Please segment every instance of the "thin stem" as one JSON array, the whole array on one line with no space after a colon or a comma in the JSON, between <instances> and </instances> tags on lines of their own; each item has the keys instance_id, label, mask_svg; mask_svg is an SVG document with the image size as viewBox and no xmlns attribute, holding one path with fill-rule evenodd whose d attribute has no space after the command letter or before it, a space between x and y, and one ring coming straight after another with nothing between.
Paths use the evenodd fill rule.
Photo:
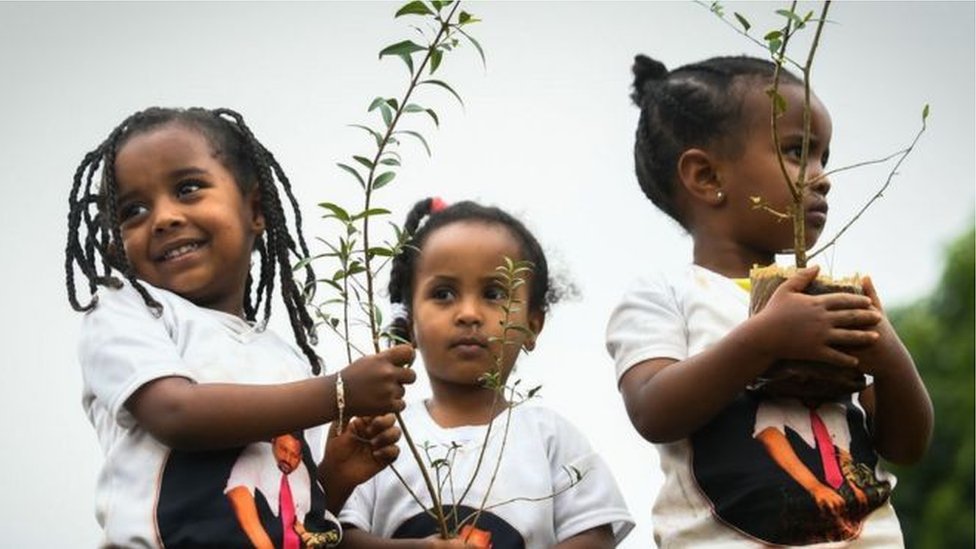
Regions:
<instances>
[{"instance_id":1,"label":"thin stem","mask_svg":"<svg viewBox=\"0 0 976 549\"><path fill-rule=\"evenodd\" d=\"M755 44L768 51L767 45L727 19L713 10L711 4L700 0L695 0L696 3L704 7L717 15L722 22L734 30L734 31L743 36ZM782 59L788 62L799 70L801 67L800 63L786 56L785 57L785 51Z\"/></svg>"},{"instance_id":2,"label":"thin stem","mask_svg":"<svg viewBox=\"0 0 976 549\"><path fill-rule=\"evenodd\" d=\"M512 414L514 406L509 406L506 412L506 420L499 452L490 481L477 511L473 515L472 526L476 525L477 521L484 510L494 484L497 478L500 467L507 443L508 434L510 429ZM466 522L470 515L462 522Z\"/></svg>"},{"instance_id":3,"label":"thin stem","mask_svg":"<svg viewBox=\"0 0 976 549\"><path fill-rule=\"evenodd\" d=\"M430 59L432 53L450 28L449 23L461 3L456 1L448 15L441 23L439 30L422 61L413 75L407 90L374 155L365 188L364 211L369 211L370 207L376 168L399 120L418 81ZM442 538L449 539L449 533L440 499L434 485L405 423L398 411L395 416L406 443L421 472L426 487L431 498ZM376 314L374 284L374 273L371 267L369 249L369 233L370 225L368 216L363 219L363 249L366 250L364 264L367 283L368 316L373 347L376 353L380 352L380 336L376 320Z\"/></svg>"},{"instance_id":4,"label":"thin stem","mask_svg":"<svg viewBox=\"0 0 976 549\"><path fill-rule=\"evenodd\" d=\"M365 204L364 211L369 211L376 168L400 118L433 52L450 28L449 22L461 3L455 2L445 20L441 22L440 27L425 56L413 75L404 96L381 141L373 158L366 184L365 193ZM374 349L379 353L379 331L376 325L373 283L373 272L370 267L369 240L369 222L367 216L363 221L363 249L367 251L364 259L365 271L367 282L367 296L370 312L369 317Z\"/></svg>"},{"instance_id":5,"label":"thin stem","mask_svg":"<svg viewBox=\"0 0 976 549\"><path fill-rule=\"evenodd\" d=\"M436 518L435 514L428 509L411 488L396 468L394 464L390 464L389 467L412 498L421 508L425 512L432 518Z\"/></svg>"},{"instance_id":6,"label":"thin stem","mask_svg":"<svg viewBox=\"0 0 976 549\"><path fill-rule=\"evenodd\" d=\"M455 506L461 505L471 489L480 471L489 441L495 417L496 417L495 411L499 398L499 390L495 389L493 399L490 411L490 418L486 430L485 435L473 473L459 499L455 501ZM498 368L497 361L496 368Z\"/></svg>"},{"instance_id":7,"label":"thin stem","mask_svg":"<svg viewBox=\"0 0 976 549\"><path fill-rule=\"evenodd\" d=\"M917 133L915 137L909 146L901 152L901 156L889 172L885 182L879 189L839 231L832 239L816 250L809 255L811 259L824 251L834 245L839 238L849 229L872 204L882 196L890 184L899 167L913 150L926 129L926 124L924 118L922 127Z\"/></svg>"}]
</instances>

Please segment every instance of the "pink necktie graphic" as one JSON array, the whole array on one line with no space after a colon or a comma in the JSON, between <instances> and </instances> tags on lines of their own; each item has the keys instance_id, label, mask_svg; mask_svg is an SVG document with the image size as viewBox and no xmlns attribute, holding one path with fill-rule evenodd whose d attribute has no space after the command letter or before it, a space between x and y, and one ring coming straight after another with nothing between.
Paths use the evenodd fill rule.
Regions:
<instances>
[{"instance_id":1,"label":"pink necktie graphic","mask_svg":"<svg viewBox=\"0 0 976 549\"><path fill-rule=\"evenodd\" d=\"M843 478L836 457L833 443L829 433L824 423L815 410L811 409L810 414L811 423L813 432L820 455L826 482L835 490L839 488L843 482Z\"/></svg>"},{"instance_id":2,"label":"pink necktie graphic","mask_svg":"<svg viewBox=\"0 0 976 549\"><path fill-rule=\"evenodd\" d=\"M294 529L295 517L295 508L289 483L288 482L287 475L283 474L281 478L279 497L280 517L282 522L283 532L283 549L300 549L301 545L300 539Z\"/></svg>"}]
</instances>

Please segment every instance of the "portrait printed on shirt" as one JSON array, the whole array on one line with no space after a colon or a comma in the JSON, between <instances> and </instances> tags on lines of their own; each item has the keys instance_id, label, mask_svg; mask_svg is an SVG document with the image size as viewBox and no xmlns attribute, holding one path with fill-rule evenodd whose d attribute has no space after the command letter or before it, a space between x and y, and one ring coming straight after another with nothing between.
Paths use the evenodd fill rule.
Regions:
<instances>
[{"instance_id":1,"label":"portrait printed on shirt","mask_svg":"<svg viewBox=\"0 0 976 549\"><path fill-rule=\"evenodd\" d=\"M853 539L860 535L865 517L888 500L891 490L890 482L878 478L875 472L878 459L869 439L862 410L853 404L850 395L839 402L805 403L793 398L774 399L744 392L708 424L692 435L692 471L701 491L712 504L713 512L721 522L761 542L791 545L801 545Z\"/></svg>"},{"instance_id":2,"label":"portrait printed on shirt","mask_svg":"<svg viewBox=\"0 0 976 549\"><path fill-rule=\"evenodd\" d=\"M163 472L157 506L157 519L161 541L166 546L250 547L270 545L283 548L328 547L337 544L341 537L339 526L327 517L324 493L315 476L316 467L303 433L297 432L276 437L270 441L252 443L242 448L209 452L171 452Z\"/></svg>"}]
</instances>

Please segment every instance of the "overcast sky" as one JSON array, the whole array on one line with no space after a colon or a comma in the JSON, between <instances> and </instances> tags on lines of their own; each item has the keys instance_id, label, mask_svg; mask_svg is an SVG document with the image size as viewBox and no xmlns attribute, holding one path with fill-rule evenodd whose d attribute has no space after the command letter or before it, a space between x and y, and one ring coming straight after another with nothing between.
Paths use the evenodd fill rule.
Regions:
<instances>
[{"instance_id":1,"label":"overcast sky","mask_svg":"<svg viewBox=\"0 0 976 549\"><path fill-rule=\"evenodd\" d=\"M318 201L354 204L357 187L334 163L370 150L364 135L346 125L370 121L365 109L374 96L400 96L405 86L405 70L397 59L376 60L382 46L413 36L406 19L392 20L397 3L0 3L0 172L3 182L2 281L4 374L0 420L7 450L0 459L0 529L7 547L90 547L100 538L92 510L92 491L101 458L94 432L82 413L76 343L80 318L67 304L63 278L67 194L76 165L124 116L149 105L237 108L291 176L308 221L306 235L333 238L333 227L316 221ZM632 145L638 111L628 100L633 55L644 52L673 67L715 55L762 52L695 3L510 2L467 5L483 21L470 29L486 49L487 70L469 46L448 55L437 75L452 83L465 100L465 109L434 88L414 98L439 112L440 131L419 117L413 125L428 137L434 157L409 143L402 150L406 166L378 198L400 218L417 198L437 194L449 201L475 199L507 208L525 219L549 252L552 262L581 288L581 298L554 307L535 353L521 363L521 376L543 383L543 401L576 423L603 454L615 472L639 526L623 547L648 547L650 536L650 507L661 480L655 450L633 431L623 410L604 343L606 318L628 284L643 271L690 261L690 239L645 200L633 176ZM974 4L970 2L837 2L816 63L814 88L832 114L834 129L831 162L834 167L882 157L907 145L919 126L922 105L931 104L929 129L882 199L822 262L830 271L871 273L887 306L909 303L929 292L937 282L944 246L972 222L974 209ZM882 184L887 171L866 168L834 178L828 236ZM775 4L736 4L761 30ZM333 369L343 364L336 341L326 337L320 349Z\"/></svg>"}]
</instances>

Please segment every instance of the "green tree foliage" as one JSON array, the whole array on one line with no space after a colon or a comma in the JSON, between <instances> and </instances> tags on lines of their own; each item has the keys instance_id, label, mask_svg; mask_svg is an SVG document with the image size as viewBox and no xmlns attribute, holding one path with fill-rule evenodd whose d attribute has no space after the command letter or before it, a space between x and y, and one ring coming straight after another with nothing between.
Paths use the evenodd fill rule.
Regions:
<instances>
[{"instance_id":1,"label":"green tree foliage","mask_svg":"<svg viewBox=\"0 0 976 549\"><path fill-rule=\"evenodd\" d=\"M974 393L976 358L974 354L974 305L976 298L974 290L974 270L976 266L976 229L972 228L949 247L944 271L940 285L932 295L913 304L891 312L892 322L912 354L929 391L935 408L935 426L931 448L921 463L910 468L893 468L899 479L893 496L909 548L976 547L976 524L974 520L974 475L976 447L973 434L976 429Z\"/></svg>"}]
</instances>

